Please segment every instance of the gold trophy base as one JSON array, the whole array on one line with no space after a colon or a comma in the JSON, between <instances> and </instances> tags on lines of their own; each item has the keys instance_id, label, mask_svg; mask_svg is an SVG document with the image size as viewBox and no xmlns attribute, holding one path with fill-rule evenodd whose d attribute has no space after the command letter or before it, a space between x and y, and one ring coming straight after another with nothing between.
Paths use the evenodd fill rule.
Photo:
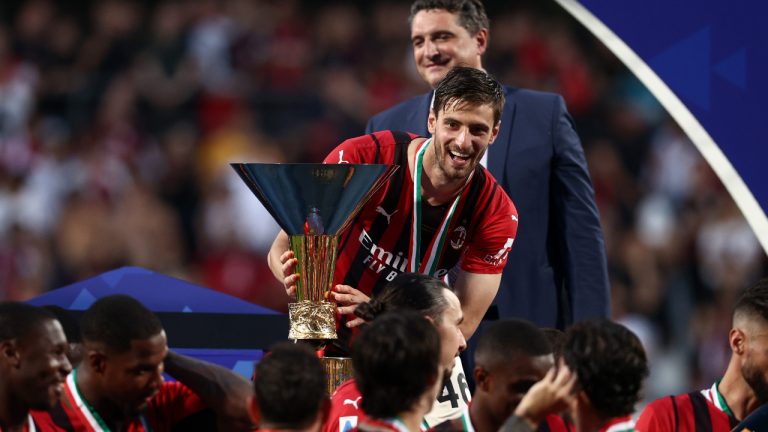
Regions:
<instances>
[{"instance_id":1,"label":"gold trophy base","mask_svg":"<svg viewBox=\"0 0 768 432\"><path fill-rule=\"evenodd\" d=\"M288 339L337 339L336 329L335 314L336 304L324 301L318 302L306 300L294 303L289 303L289 321L290 325Z\"/></svg>"},{"instance_id":2,"label":"gold trophy base","mask_svg":"<svg viewBox=\"0 0 768 432\"><path fill-rule=\"evenodd\" d=\"M347 357L324 357L320 359L327 374L328 395L332 395L339 386L346 381L353 378L352 359Z\"/></svg>"}]
</instances>

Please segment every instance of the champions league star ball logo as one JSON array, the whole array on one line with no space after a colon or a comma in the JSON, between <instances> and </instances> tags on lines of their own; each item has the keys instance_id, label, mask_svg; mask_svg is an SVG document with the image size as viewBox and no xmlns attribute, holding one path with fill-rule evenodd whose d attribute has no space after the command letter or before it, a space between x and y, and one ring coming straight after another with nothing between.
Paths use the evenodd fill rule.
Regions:
<instances>
[{"instance_id":1,"label":"champions league star ball logo","mask_svg":"<svg viewBox=\"0 0 768 432\"><path fill-rule=\"evenodd\" d=\"M458 226L453 232L450 241L450 243L453 249L458 250L464 246L466 238L467 232L466 228L462 226Z\"/></svg>"}]
</instances>

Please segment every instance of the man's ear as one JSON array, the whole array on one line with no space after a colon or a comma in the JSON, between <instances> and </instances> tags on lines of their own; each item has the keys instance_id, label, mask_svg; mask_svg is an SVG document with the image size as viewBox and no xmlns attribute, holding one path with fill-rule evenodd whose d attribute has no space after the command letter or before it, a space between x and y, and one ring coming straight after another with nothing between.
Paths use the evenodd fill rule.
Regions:
<instances>
[{"instance_id":1,"label":"man's ear","mask_svg":"<svg viewBox=\"0 0 768 432\"><path fill-rule=\"evenodd\" d=\"M2 359L2 361L6 363L12 367L18 367L20 360L20 354L18 348L16 339L10 339L0 342L0 356Z\"/></svg>"},{"instance_id":2,"label":"man's ear","mask_svg":"<svg viewBox=\"0 0 768 432\"><path fill-rule=\"evenodd\" d=\"M480 366L476 366L473 371L474 376L477 388L479 388L486 392L490 391L491 382L488 372L484 368Z\"/></svg>"},{"instance_id":3,"label":"man's ear","mask_svg":"<svg viewBox=\"0 0 768 432\"><path fill-rule=\"evenodd\" d=\"M436 128L436 124L437 118L434 109L430 109L430 112L428 116L428 130L431 135L434 135Z\"/></svg>"},{"instance_id":4,"label":"man's ear","mask_svg":"<svg viewBox=\"0 0 768 432\"><path fill-rule=\"evenodd\" d=\"M481 28L474 37L476 44L479 56L483 55L487 49L488 45L488 29L484 28Z\"/></svg>"},{"instance_id":5,"label":"man's ear","mask_svg":"<svg viewBox=\"0 0 768 432\"><path fill-rule=\"evenodd\" d=\"M100 350L86 348L82 362L84 363L86 362L91 370L99 374L103 374L106 368L107 358L106 354Z\"/></svg>"},{"instance_id":6,"label":"man's ear","mask_svg":"<svg viewBox=\"0 0 768 432\"><path fill-rule=\"evenodd\" d=\"M491 136L489 141L489 145L493 144L495 140L498 136L500 129L500 125L501 121L498 121L492 129L491 132Z\"/></svg>"},{"instance_id":7,"label":"man's ear","mask_svg":"<svg viewBox=\"0 0 768 432\"><path fill-rule=\"evenodd\" d=\"M247 407L249 415L254 425L259 425L260 421L260 411L257 398L255 394L252 395L247 398Z\"/></svg>"},{"instance_id":8,"label":"man's ear","mask_svg":"<svg viewBox=\"0 0 768 432\"><path fill-rule=\"evenodd\" d=\"M738 328L732 328L729 333L729 344L731 348L733 353L740 355L744 354L746 347L746 341L747 337L743 330Z\"/></svg>"}]
</instances>

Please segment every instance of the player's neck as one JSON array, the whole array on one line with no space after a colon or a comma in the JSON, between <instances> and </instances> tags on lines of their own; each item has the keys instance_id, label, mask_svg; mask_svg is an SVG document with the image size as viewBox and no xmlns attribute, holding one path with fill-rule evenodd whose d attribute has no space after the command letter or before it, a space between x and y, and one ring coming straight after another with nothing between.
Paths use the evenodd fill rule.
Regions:
<instances>
[{"instance_id":1,"label":"player's neck","mask_svg":"<svg viewBox=\"0 0 768 432\"><path fill-rule=\"evenodd\" d=\"M506 419L501 419L501 421L496 421L499 419L494 419L492 413L486 404L486 395L482 394L480 390L478 391L469 407L469 420L477 432L487 432L498 431Z\"/></svg>"},{"instance_id":2,"label":"player's neck","mask_svg":"<svg viewBox=\"0 0 768 432\"><path fill-rule=\"evenodd\" d=\"M86 366L80 366L77 370L76 381L77 389L80 395L89 406L98 413L101 418L110 426L123 421L123 414L117 405L110 401L103 393L102 389L92 371Z\"/></svg>"},{"instance_id":3,"label":"player's neck","mask_svg":"<svg viewBox=\"0 0 768 432\"><path fill-rule=\"evenodd\" d=\"M28 411L28 407L23 404L8 391L7 386L3 386L0 390L0 428L3 432L10 431L23 431L25 425L27 421Z\"/></svg>"},{"instance_id":4,"label":"player's neck","mask_svg":"<svg viewBox=\"0 0 768 432\"><path fill-rule=\"evenodd\" d=\"M760 406L761 404L751 387L743 378L737 356L733 354L727 369L723 377L718 386L718 390L725 400L726 404L731 410L737 419L742 420Z\"/></svg>"},{"instance_id":5,"label":"player's neck","mask_svg":"<svg viewBox=\"0 0 768 432\"><path fill-rule=\"evenodd\" d=\"M433 148L427 148L424 155L423 162L423 169L421 181L422 189L422 197L427 203L434 206L448 203L458 195L467 183L467 179L448 179L438 165L435 159L435 154ZM430 140L429 146L435 145ZM415 156L417 145L413 151ZM412 173L414 168L412 166Z\"/></svg>"}]
</instances>

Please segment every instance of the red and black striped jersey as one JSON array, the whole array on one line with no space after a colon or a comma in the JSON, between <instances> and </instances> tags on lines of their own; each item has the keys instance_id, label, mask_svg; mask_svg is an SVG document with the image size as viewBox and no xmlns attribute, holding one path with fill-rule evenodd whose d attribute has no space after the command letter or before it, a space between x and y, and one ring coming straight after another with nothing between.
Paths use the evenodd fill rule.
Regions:
<instances>
[{"instance_id":1,"label":"red and black striped jersey","mask_svg":"<svg viewBox=\"0 0 768 432\"><path fill-rule=\"evenodd\" d=\"M738 424L738 420L734 417L723 396L718 391L718 381L711 388L686 394L670 396L655 400L644 409L637 422L636 427L637 432L662 432L691 431L726 432L730 431Z\"/></svg>"},{"instance_id":2,"label":"red and black striped jersey","mask_svg":"<svg viewBox=\"0 0 768 432\"><path fill-rule=\"evenodd\" d=\"M189 416L204 410L205 406L196 394L179 382L164 382L159 391L150 401L142 414L130 419L125 431L132 432L158 432L174 430L175 426ZM73 375L69 374L64 393L60 399L58 404L48 411L32 411L31 414L40 432L66 431L71 432L97 432L107 429L101 422L99 416L94 416L92 410L82 398L74 382Z\"/></svg>"},{"instance_id":3,"label":"red and black striped jersey","mask_svg":"<svg viewBox=\"0 0 768 432\"><path fill-rule=\"evenodd\" d=\"M408 160L408 146L417 136L403 132L382 131L344 141L325 159L324 163L366 163L395 164L400 167L388 182L365 205L351 226L341 237L334 283L353 286L370 295L400 273L409 271L411 236L413 213L413 179ZM462 191L455 212L447 229L445 241L432 276L442 277L458 263L463 271L496 275L502 272L517 231L517 212L511 200L486 169L478 164L469 182ZM432 206L422 203L421 242L420 257L425 255L450 206Z\"/></svg>"}]
</instances>

